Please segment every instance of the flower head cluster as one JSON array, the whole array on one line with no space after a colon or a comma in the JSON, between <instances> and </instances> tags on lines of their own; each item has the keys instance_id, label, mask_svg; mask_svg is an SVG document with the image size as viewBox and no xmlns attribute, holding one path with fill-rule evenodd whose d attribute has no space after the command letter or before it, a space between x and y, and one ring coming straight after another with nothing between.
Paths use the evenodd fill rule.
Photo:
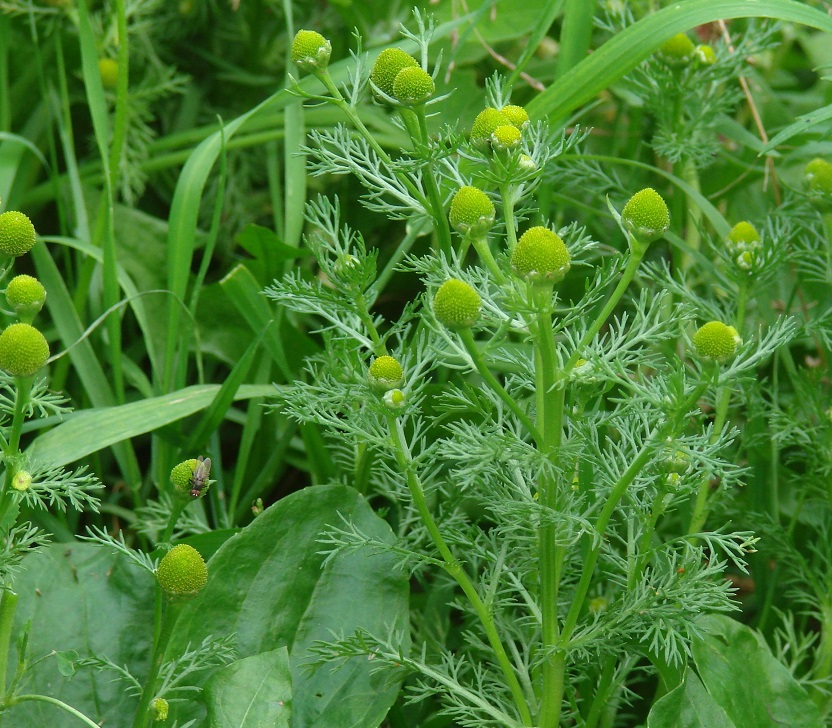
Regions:
<instances>
[{"instance_id":1,"label":"flower head cluster","mask_svg":"<svg viewBox=\"0 0 832 728\"><path fill-rule=\"evenodd\" d=\"M385 96L405 106L418 106L425 103L435 92L435 84L433 79L426 71L422 69L414 58L399 48L390 48L384 50L377 58L370 75L370 79L375 88Z\"/></svg>"},{"instance_id":2,"label":"flower head cluster","mask_svg":"<svg viewBox=\"0 0 832 728\"><path fill-rule=\"evenodd\" d=\"M471 141L478 146L490 146L496 150L506 151L519 147L522 137L522 131L529 125L529 116L523 107L515 105L507 105L499 109L492 107L487 107L477 115L473 123L470 136Z\"/></svg>"}]
</instances>

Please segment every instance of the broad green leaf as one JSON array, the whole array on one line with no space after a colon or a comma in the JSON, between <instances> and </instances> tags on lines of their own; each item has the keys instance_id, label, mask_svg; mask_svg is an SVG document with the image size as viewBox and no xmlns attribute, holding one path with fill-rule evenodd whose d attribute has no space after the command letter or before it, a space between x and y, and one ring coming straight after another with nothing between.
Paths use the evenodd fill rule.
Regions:
<instances>
[{"instance_id":1,"label":"broad green leaf","mask_svg":"<svg viewBox=\"0 0 832 728\"><path fill-rule=\"evenodd\" d=\"M66 421L38 437L28 450L29 457L54 465L65 465L105 448L139 435L154 431L208 407L221 389L221 385L193 385L169 394L117 406L84 410L69 415ZM272 385L243 385L236 392L234 399L248 399L275 393Z\"/></svg>"},{"instance_id":2,"label":"broad green leaf","mask_svg":"<svg viewBox=\"0 0 832 728\"><path fill-rule=\"evenodd\" d=\"M292 728L317 728L324 725L342 728L377 728L397 696L398 682L386 672L371 673L371 664L365 659L352 659L337 671L325 666L311 673L303 666L310 661L309 647L317 640L331 640L333 633L348 636L359 626L385 638L391 629L408 634L408 575L395 568L393 557L364 550L341 554L324 566L319 539L330 527L343 527L345 518L366 535L388 542L394 539L389 528L355 490L341 486L315 486L296 492L272 505L241 532L228 540L208 562L209 582L201 594L184 608L167 651L170 657L210 634L236 634L238 651L243 658L286 646L289 652L292 681ZM193 718L195 706L180 708L176 719Z\"/></svg>"},{"instance_id":3,"label":"broad green leaf","mask_svg":"<svg viewBox=\"0 0 832 728\"><path fill-rule=\"evenodd\" d=\"M719 20L746 17L764 17L802 24L832 33L832 18L820 11L793 0L690 0L670 5L643 18L614 36L591 55L577 64L525 107L533 120L547 118L553 121L562 121L578 108L625 75L658 49L661 44L676 34L687 31L697 26Z\"/></svg>"},{"instance_id":4,"label":"broad green leaf","mask_svg":"<svg viewBox=\"0 0 832 728\"><path fill-rule=\"evenodd\" d=\"M93 654L128 668L139 680L146 674L152 636L155 586L153 576L98 544L84 543L62 543L49 546L25 559L25 568L14 584L19 597L15 621L15 635L19 635L26 621L30 620L28 651L31 663L55 651L64 653L61 660L49 656L30 669L24 692L45 694L62 700L103 725L118 726L130 725L139 700L127 694L127 684L113 681L116 673L80 668L71 680L60 673L72 672L72 650L82 658ZM81 725L54 706L31 702L18 705L5 714L3 724L20 728L42 728L46 726L72 726ZM13 648L10 652L8 674L13 676L18 656Z\"/></svg>"},{"instance_id":5,"label":"broad green leaf","mask_svg":"<svg viewBox=\"0 0 832 728\"><path fill-rule=\"evenodd\" d=\"M762 636L748 627L728 617L712 614L701 619L699 625L705 633L704 639L695 641L692 646L692 653L701 679L710 694L737 726L752 726L756 728L822 728L823 722L817 708L806 692L791 675L785 666L774 657Z\"/></svg>"},{"instance_id":6,"label":"broad green leaf","mask_svg":"<svg viewBox=\"0 0 832 728\"><path fill-rule=\"evenodd\" d=\"M205 691L208 708L208 728L253 728L257 726L272 728L288 728L291 711L291 690L292 686L287 648L282 647L275 650L260 653L237 661L216 672L206 685Z\"/></svg>"},{"instance_id":7,"label":"broad green leaf","mask_svg":"<svg viewBox=\"0 0 832 728\"><path fill-rule=\"evenodd\" d=\"M737 728L720 706L707 692L702 683L693 671L688 669L683 683L664 696L653 705L647 720L647 728Z\"/></svg>"}]
</instances>

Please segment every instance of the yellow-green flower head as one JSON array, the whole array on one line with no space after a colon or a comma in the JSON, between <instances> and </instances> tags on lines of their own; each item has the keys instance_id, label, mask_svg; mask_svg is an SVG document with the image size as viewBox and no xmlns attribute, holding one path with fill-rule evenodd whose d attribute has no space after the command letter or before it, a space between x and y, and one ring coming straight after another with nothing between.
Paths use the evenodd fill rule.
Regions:
<instances>
[{"instance_id":1,"label":"yellow-green flower head","mask_svg":"<svg viewBox=\"0 0 832 728\"><path fill-rule=\"evenodd\" d=\"M477 115L473 123L470 138L472 142L479 144L486 144L490 142L492 133L500 126L511 125L511 121L503 112L491 107L487 107Z\"/></svg>"},{"instance_id":2,"label":"yellow-green flower head","mask_svg":"<svg viewBox=\"0 0 832 728\"><path fill-rule=\"evenodd\" d=\"M32 318L42 309L46 299L46 292L43 286L36 278L25 274L16 276L8 283L5 294L8 304L25 323L31 323Z\"/></svg>"},{"instance_id":3,"label":"yellow-green flower head","mask_svg":"<svg viewBox=\"0 0 832 728\"><path fill-rule=\"evenodd\" d=\"M512 125L521 130L525 125L529 123L529 118L528 114L524 108L518 105L506 105L500 110L506 117Z\"/></svg>"},{"instance_id":4,"label":"yellow-green flower head","mask_svg":"<svg viewBox=\"0 0 832 728\"><path fill-rule=\"evenodd\" d=\"M674 36L661 45L658 52L659 57L667 64L673 66L681 66L687 64L694 57L695 47L693 43L686 34L681 33Z\"/></svg>"},{"instance_id":5,"label":"yellow-green flower head","mask_svg":"<svg viewBox=\"0 0 832 728\"><path fill-rule=\"evenodd\" d=\"M464 235L469 233L476 237L482 237L493 225L495 218L495 208L490 198L481 189L471 186L462 186L454 196L451 203L449 214L449 222L454 229Z\"/></svg>"},{"instance_id":6,"label":"yellow-green flower head","mask_svg":"<svg viewBox=\"0 0 832 728\"><path fill-rule=\"evenodd\" d=\"M435 91L435 84L430 75L419 66L409 66L399 71L394 80L392 97L404 105L417 105L422 104L430 98Z\"/></svg>"},{"instance_id":7,"label":"yellow-green flower head","mask_svg":"<svg viewBox=\"0 0 832 728\"><path fill-rule=\"evenodd\" d=\"M49 346L42 333L28 323L15 323L6 328L0 335L0 368L13 376L22 377L31 376L44 366L49 357Z\"/></svg>"},{"instance_id":8,"label":"yellow-green flower head","mask_svg":"<svg viewBox=\"0 0 832 728\"><path fill-rule=\"evenodd\" d=\"M104 89L115 89L118 83L119 69L118 62L111 58L104 57L98 60L98 65L99 71Z\"/></svg>"},{"instance_id":9,"label":"yellow-green flower head","mask_svg":"<svg viewBox=\"0 0 832 728\"><path fill-rule=\"evenodd\" d=\"M172 468L170 475L170 479L176 491L182 495L189 495L191 490L194 486L193 479L198 463L198 459L192 458L179 463Z\"/></svg>"},{"instance_id":10,"label":"yellow-green flower head","mask_svg":"<svg viewBox=\"0 0 832 728\"><path fill-rule=\"evenodd\" d=\"M510 124L498 126L491 135L492 148L500 150L509 150L517 148L520 144L521 140L521 131L516 127Z\"/></svg>"},{"instance_id":11,"label":"yellow-green flower head","mask_svg":"<svg viewBox=\"0 0 832 728\"><path fill-rule=\"evenodd\" d=\"M727 237L725 243L726 249L730 256L734 258L745 252L749 252L753 253L760 249L761 245L760 235L754 226L749 221L742 221L734 225Z\"/></svg>"},{"instance_id":12,"label":"yellow-green flower head","mask_svg":"<svg viewBox=\"0 0 832 728\"><path fill-rule=\"evenodd\" d=\"M375 390L383 393L401 386L404 382L404 373L400 363L393 357L386 354L375 359L370 366L368 372L368 379L371 386Z\"/></svg>"},{"instance_id":13,"label":"yellow-green flower head","mask_svg":"<svg viewBox=\"0 0 832 728\"><path fill-rule=\"evenodd\" d=\"M169 705L166 699L157 697L152 700L150 706L150 710L153 716L153 721L166 721L169 713Z\"/></svg>"},{"instance_id":14,"label":"yellow-green flower head","mask_svg":"<svg viewBox=\"0 0 832 728\"><path fill-rule=\"evenodd\" d=\"M0 214L0 253L9 256L19 256L24 254L32 248L36 241L35 229L29 218L24 213L17 211L8 211Z\"/></svg>"},{"instance_id":15,"label":"yellow-green flower head","mask_svg":"<svg viewBox=\"0 0 832 728\"><path fill-rule=\"evenodd\" d=\"M807 185L810 193L820 197L832 197L832 164L821 158L815 158L806 165L804 172Z\"/></svg>"},{"instance_id":16,"label":"yellow-green flower head","mask_svg":"<svg viewBox=\"0 0 832 728\"><path fill-rule=\"evenodd\" d=\"M716 55L712 47L706 44L700 44L695 47L694 54L695 59L700 65L707 66L713 65L717 60Z\"/></svg>"},{"instance_id":17,"label":"yellow-green flower head","mask_svg":"<svg viewBox=\"0 0 832 728\"><path fill-rule=\"evenodd\" d=\"M331 54L331 43L318 32L302 29L297 32L293 40L290 51L291 60L302 70L312 73L323 70L327 67Z\"/></svg>"},{"instance_id":18,"label":"yellow-green flower head","mask_svg":"<svg viewBox=\"0 0 832 728\"><path fill-rule=\"evenodd\" d=\"M26 471L20 470L12 477L12 487L19 492L24 492L30 488L33 479L31 474Z\"/></svg>"},{"instance_id":19,"label":"yellow-green flower head","mask_svg":"<svg viewBox=\"0 0 832 728\"><path fill-rule=\"evenodd\" d=\"M390 48L381 52L374 65L370 76L371 82L388 96L394 97L394 81L401 70L407 67L418 67L417 61L411 56L399 48Z\"/></svg>"},{"instance_id":20,"label":"yellow-green flower head","mask_svg":"<svg viewBox=\"0 0 832 728\"><path fill-rule=\"evenodd\" d=\"M518 276L535 283L544 283L549 284L556 283L563 279L570 267L570 255L562 239L555 233L543 226L537 226L529 229L521 237L514 248L511 258L511 264L514 271Z\"/></svg>"},{"instance_id":21,"label":"yellow-green flower head","mask_svg":"<svg viewBox=\"0 0 832 728\"><path fill-rule=\"evenodd\" d=\"M390 409L394 411L401 410L406 405L406 396L400 389L396 388L397 389L392 389L384 393L383 398L384 404Z\"/></svg>"},{"instance_id":22,"label":"yellow-green flower head","mask_svg":"<svg viewBox=\"0 0 832 728\"><path fill-rule=\"evenodd\" d=\"M162 559L158 566L156 574L158 582L164 591L171 595L181 597L191 597L199 593L206 584L208 576L207 567L204 560L199 552L191 546L184 544L179 544L171 549Z\"/></svg>"},{"instance_id":23,"label":"yellow-green flower head","mask_svg":"<svg viewBox=\"0 0 832 728\"><path fill-rule=\"evenodd\" d=\"M719 321L711 321L698 329L693 337L693 345L699 357L703 359L716 361L722 363L733 357L742 343L742 340L734 326L729 326Z\"/></svg>"},{"instance_id":24,"label":"yellow-green flower head","mask_svg":"<svg viewBox=\"0 0 832 728\"><path fill-rule=\"evenodd\" d=\"M663 198L652 188L645 188L633 195L623 208L621 216L624 226L640 244L645 245L660 238L668 228L670 224L669 210Z\"/></svg>"},{"instance_id":25,"label":"yellow-green flower head","mask_svg":"<svg viewBox=\"0 0 832 728\"><path fill-rule=\"evenodd\" d=\"M450 279L440 286L433 299L433 309L437 319L444 325L451 329L467 329L474 325L479 318L482 304L479 294L467 283L458 279Z\"/></svg>"}]
</instances>

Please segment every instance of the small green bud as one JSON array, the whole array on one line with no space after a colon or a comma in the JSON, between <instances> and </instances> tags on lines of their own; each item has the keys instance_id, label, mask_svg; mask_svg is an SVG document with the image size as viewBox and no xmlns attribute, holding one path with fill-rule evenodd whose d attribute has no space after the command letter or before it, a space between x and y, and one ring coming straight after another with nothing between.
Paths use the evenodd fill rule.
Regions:
<instances>
[{"instance_id":1,"label":"small green bud","mask_svg":"<svg viewBox=\"0 0 832 728\"><path fill-rule=\"evenodd\" d=\"M12 487L19 492L24 492L30 488L33 479L31 474L26 471L20 470L12 477Z\"/></svg>"},{"instance_id":2,"label":"small green bud","mask_svg":"<svg viewBox=\"0 0 832 728\"><path fill-rule=\"evenodd\" d=\"M608 600L601 596L590 598L588 605L588 609L590 613L595 614L601 613L606 611L609 605Z\"/></svg>"},{"instance_id":3,"label":"small green bud","mask_svg":"<svg viewBox=\"0 0 832 728\"><path fill-rule=\"evenodd\" d=\"M394 79L392 97L404 105L420 105L429 99L435 91L435 84L430 75L419 66L402 68Z\"/></svg>"},{"instance_id":4,"label":"small green bud","mask_svg":"<svg viewBox=\"0 0 832 728\"><path fill-rule=\"evenodd\" d=\"M166 721L169 713L169 705L167 700L156 697L151 702L150 709L154 721Z\"/></svg>"},{"instance_id":5,"label":"small green bud","mask_svg":"<svg viewBox=\"0 0 832 728\"><path fill-rule=\"evenodd\" d=\"M206 584L208 576L207 567L204 560L199 552L191 546L184 544L180 544L173 547L162 559L158 566L156 575L158 582L164 591L172 596L185 597L192 597L199 593Z\"/></svg>"},{"instance_id":6,"label":"small green bud","mask_svg":"<svg viewBox=\"0 0 832 728\"><path fill-rule=\"evenodd\" d=\"M815 158L806 165L804 172L806 182L810 196L819 199L832 200L832 164L821 158Z\"/></svg>"},{"instance_id":7,"label":"small green bud","mask_svg":"<svg viewBox=\"0 0 832 728\"><path fill-rule=\"evenodd\" d=\"M521 139L521 131L516 127L510 124L498 126L491 135L492 148L504 151L514 149L520 145Z\"/></svg>"},{"instance_id":8,"label":"small green bud","mask_svg":"<svg viewBox=\"0 0 832 728\"><path fill-rule=\"evenodd\" d=\"M193 458L179 463L173 467L170 474L170 478L173 485L177 492L184 495L188 494L193 486L193 477L198 463L197 459Z\"/></svg>"},{"instance_id":9,"label":"small green bud","mask_svg":"<svg viewBox=\"0 0 832 728\"><path fill-rule=\"evenodd\" d=\"M698 329L693 337L693 344L699 357L703 359L716 361L722 363L733 357L742 341L736 329L719 321L711 321Z\"/></svg>"},{"instance_id":10,"label":"small green bud","mask_svg":"<svg viewBox=\"0 0 832 728\"><path fill-rule=\"evenodd\" d=\"M451 203L449 214L449 220L452 227L463 235L469 233L476 237L482 237L492 227L496 214L494 204L486 194L478 188L471 186L462 186L454 196Z\"/></svg>"},{"instance_id":11,"label":"small green bud","mask_svg":"<svg viewBox=\"0 0 832 728\"><path fill-rule=\"evenodd\" d=\"M31 376L44 366L49 357L49 346L43 334L31 325L24 323L15 323L6 328L0 335L0 368L13 376L24 377Z\"/></svg>"},{"instance_id":12,"label":"small green bud","mask_svg":"<svg viewBox=\"0 0 832 728\"><path fill-rule=\"evenodd\" d=\"M27 275L18 275L9 281L5 294L9 305L24 323L30 323L34 317L42 308L46 299L46 291L40 282L34 277Z\"/></svg>"},{"instance_id":13,"label":"small green bud","mask_svg":"<svg viewBox=\"0 0 832 728\"><path fill-rule=\"evenodd\" d=\"M526 154L521 154L518 160L518 168L525 172L531 172L535 170L537 166L532 157Z\"/></svg>"},{"instance_id":14,"label":"small green bud","mask_svg":"<svg viewBox=\"0 0 832 728\"><path fill-rule=\"evenodd\" d=\"M466 282L456 279L450 279L440 286L433 299L433 307L436 317L442 324L451 329L464 329L469 328L475 324L479 318L482 304L479 294Z\"/></svg>"},{"instance_id":15,"label":"small green bud","mask_svg":"<svg viewBox=\"0 0 832 728\"><path fill-rule=\"evenodd\" d=\"M300 69L312 73L326 69L331 55L331 43L318 32L302 29L297 32L293 40L290 51L291 60Z\"/></svg>"},{"instance_id":16,"label":"small green bud","mask_svg":"<svg viewBox=\"0 0 832 728\"><path fill-rule=\"evenodd\" d=\"M715 52L711 46L704 44L700 44L695 47L694 54L695 59L700 65L707 66L713 65L717 60Z\"/></svg>"},{"instance_id":17,"label":"small green bud","mask_svg":"<svg viewBox=\"0 0 832 728\"><path fill-rule=\"evenodd\" d=\"M725 241L726 250L732 258L746 252L754 253L761 248L761 241L759 233L753 225L747 221L742 221L734 225Z\"/></svg>"},{"instance_id":18,"label":"small green bud","mask_svg":"<svg viewBox=\"0 0 832 728\"><path fill-rule=\"evenodd\" d=\"M393 356L383 355L375 359L370 366L368 372L368 379L372 388L383 393L401 386L404 382L404 372L399 362Z\"/></svg>"},{"instance_id":19,"label":"small green bud","mask_svg":"<svg viewBox=\"0 0 832 728\"><path fill-rule=\"evenodd\" d=\"M561 281L570 268L570 255L562 239L555 233L543 226L536 226L526 231L521 237L514 248L511 258L511 265L515 273L520 277L535 283L553 284Z\"/></svg>"},{"instance_id":20,"label":"small green bud","mask_svg":"<svg viewBox=\"0 0 832 728\"><path fill-rule=\"evenodd\" d=\"M477 115L473 123L470 138L473 143L480 144L488 144L491 140L491 135L498 127L502 126L511 125L509 118L502 112L492 107L487 107Z\"/></svg>"},{"instance_id":21,"label":"small green bud","mask_svg":"<svg viewBox=\"0 0 832 728\"><path fill-rule=\"evenodd\" d=\"M635 239L638 243L645 246L661 237L669 227L670 223L669 211L663 198L652 188L645 188L633 195L622 210L621 217L625 228Z\"/></svg>"},{"instance_id":22,"label":"small green bud","mask_svg":"<svg viewBox=\"0 0 832 728\"><path fill-rule=\"evenodd\" d=\"M529 123L529 115L523 107L516 105L506 105L500 110L506 117L509 121L510 124L521 130Z\"/></svg>"},{"instance_id":23,"label":"small green bud","mask_svg":"<svg viewBox=\"0 0 832 728\"><path fill-rule=\"evenodd\" d=\"M686 34L681 33L674 36L661 45L658 51L659 56L668 66L681 66L687 64L694 57L695 47L693 43Z\"/></svg>"},{"instance_id":24,"label":"small green bud","mask_svg":"<svg viewBox=\"0 0 832 728\"><path fill-rule=\"evenodd\" d=\"M406 405L406 395L399 389L392 389L384 393L383 398L384 404L390 409L395 411L400 410Z\"/></svg>"},{"instance_id":25,"label":"small green bud","mask_svg":"<svg viewBox=\"0 0 832 728\"><path fill-rule=\"evenodd\" d=\"M118 62L114 59L105 57L98 60L98 65L99 71L104 89L115 89L118 83L119 69Z\"/></svg>"},{"instance_id":26,"label":"small green bud","mask_svg":"<svg viewBox=\"0 0 832 728\"><path fill-rule=\"evenodd\" d=\"M23 255L33 247L36 241L35 229L29 218L24 213L17 211L8 211L0 214L0 253L15 257Z\"/></svg>"},{"instance_id":27,"label":"small green bud","mask_svg":"<svg viewBox=\"0 0 832 728\"><path fill-rule=\"evenodd\" d=\"M417 61L411 56L399 48L390 48L381 52L376 61L371 72L370 79L374 85L388 96L394 97L394 81L401 70L407 67L418 67Z\"/></svg>"}]
</instances>

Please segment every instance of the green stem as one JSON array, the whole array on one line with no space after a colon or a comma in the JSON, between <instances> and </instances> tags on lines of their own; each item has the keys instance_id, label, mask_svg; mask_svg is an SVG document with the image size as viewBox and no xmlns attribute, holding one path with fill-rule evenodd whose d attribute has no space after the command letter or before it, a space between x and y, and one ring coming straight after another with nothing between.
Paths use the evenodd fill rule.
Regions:
<instances>
[{"instance_id":1,"label":"green stem","mask_svg":"<svg viewBox=\"0 0 832 728\"><path fill-rule=\"evenodd\" d=\"M526 698L515 671L501 640L490 610L485 604L462 566L448 547L429 509L421 482L415 471L415 467L399 421L393 414L387 415L388 426L397 464L406 477L411 497L430 536L445 563L444 568L462 589L482 624L488 640L509 687L524 726L532 726L533 722Z\"/></svg>"},{"instance_id":2,"label":"green stem","mask_svg":"<svg viewBox=\"0 0 832 728\"><path fill-rule=\"evenodd\" d=\"M150 717L150 704L155 695L159 674L164 658L166 648L176 622L184 604L184 602L167 599L167 604L161 619L161 628L157 632L152 655L149 673L143 689L139 705L133 723L133 728L146 728ZM161 588L157 587L157 615L160 601L159 593Z\"/></svg>"},{"instance_id":3,"label":"green stem","mask_svg":"<svg viewBox=\"0 0 832 728\"><path fill-rule=\"evenodd\" d=\"M813 673L813 679L819 684L823 684L832 673L832 604L827 603L821 605L821 638L816 654L815 669ZM827 691L814 688L812 694L814 701L822 711L825 717L830 698Z\"/></svg>"},{"instance_id":4,"label":"green stem","mask_svg":"<svg viewBox=\"0 0 832 728\"><path fill-rule=\"evenodd\" d=\"M0 694L5 698L7 690L7 672L8 658L14 615L19 595L6 588L0 597Z\"/></svg>"},{"instance_id":5,"label":"green stem","mask_svg":"<svg viewBox=\"0 0 832 728\"><path fill-rule=\"evenodd\" d=\"M8 441L4 448L4 458L6 466L6 473L5 484L0 493L0 523L2 523L9 509L14 501L12 494L12 482L18 471L18 462L20 438L25 417L26 405L28 404L33 381L33 376L27 377L15 377L15 401L12 421L8 437Z\"/></svg>"},{"instance_id":6,"label":"green stem","mask_svg":"<svg viewBox=\"0 0 832 728\"><path fill-rule=\"evenodd\" d=\"M426 165L424 169L424 175L428 190L428 194L433 212L434 219L439 240L439 250L450 258L452 250L452 243L449 222L436 178L430 165ZM424 106L418 106L415 111L419 124L421 141L425 148L429 149L430 137L428 131Z\"/></svg>"},{"instance_id":7,"label":"green stem","mask_svg":"<svg viewBox=\"0 0 832 728\"><path fill-rule=\"evenodd\" d=\"M505 285L508 279L499 266L494 258L485 235L479 236L475 236L468 234L463 241L465 246L469 241L473 246L482 261L500 286ZM463 247L461 253L467 248Z\"/></svg>"},{"instance_id":8,"label":"green stem","mask_svg":"<svg viewBox=\"0 0 832 728\"><path fill-rule=\"evenodd\" d=\"M503 209L504 222L506 227L507 243L507 250L510 255L512 253L517 243L516 226L516 222L514 214L514 200L510 185L504 185L500 187L500 192Z\"/></svg>"},{"instance_id":9,"label":"green stem","mask_svg":"<svg viewBox=\"0 0 832 728\"><path fill-rule=\"evenodd\" d=\"M616 661L614 657L610 655L605 658L601 674L589 712L585 721L584 728L595 728L599 721L603 710L609 703L609 698L612 691L612 682L615 672Z\"/></svg>"},{"instance_id":10,"label":"green stem","mask_svg":"<svg viewBox=\"0 0 832 728\"><path fill-rule=\"evenodd\" d=\"M538 442L542 441L542 436L531 419L520 406L505 390L490 371L485 363L474 339L470 329L463 329L458 332L461 340L473 362L478 372L490 389L496 393L500 398L518 418L530 434Z\"/></svg>"},{"instance_id":11,"label":"green stem","mask_svg":"<svg viewBox=\"0 0 832 728\"><path fill-rule=\"evenodd\" d=\"M91 728L100 728L99 724L93 721L85 715L76 709L60 700L49 696L34 694L17 695L10 701L9 706L29 701L36 701L43 702L54 705L69 713Z\"/></svg>"},{"instance_id":12,"label":"green stem","mask_svg":"<svg viewBox=\"0 0 832 728\"><path fill-rule=\"evenodd\" d=\"M188 503L188 501L182 501L178 495L174 493L174 503L168 523L160 541L160 543L167 543L171 538L175 525Z\"/></svg>"}]
</instances>

